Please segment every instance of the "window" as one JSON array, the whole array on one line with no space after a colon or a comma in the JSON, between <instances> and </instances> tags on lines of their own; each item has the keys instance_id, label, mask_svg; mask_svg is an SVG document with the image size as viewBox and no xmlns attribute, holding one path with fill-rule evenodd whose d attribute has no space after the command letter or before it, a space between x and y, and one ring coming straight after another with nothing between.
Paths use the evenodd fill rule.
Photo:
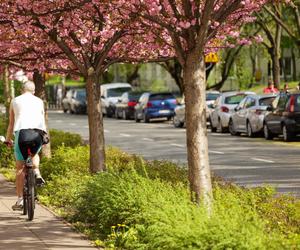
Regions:
<instances>
[{"instance_id":1,"label":"window","mask_svg":"<svg viewBox=\"0 0 300 250\"><path fill-rule=\"evenodd\" d=\"M159 100L174 99L175 99L174 95L167 93L163 94L152 94L149 99L152 101Z\"/></svg>"},{"instance_id":2,"label":"window","mask_svg":"<svg viewBox=\"0 0 300 250\"><path fill-rule=\"evenodd\" d=\"M281 110L285 110L286 104L288 99L286 95L284 94L280 95L280 96L278 104L278 109Z\"/></svg>"},{"instance_id":3,"label":"window","mask_svg":"<svg viewBox=\"0 0 300 250\"><path fill-rule=\"evenodd\" d=\"M276 98L274 97L269 97L267 98L263 98L259 100L259 105L262 106L270 106L274 100Z\"/></svg>"},{"instance_id":4,"label":"window","mask_svg":"<svg viewBox=\"0 0 300 250\"><path fill-rule=\"evenodd\" d=\"M244 105L248 98L244 98L239 104L237 108L238 109L243 109L244 107Z\"/></svg>"},{"instance_id":5,"label":"window","mask_svg":"<svg viewBox=\"0 0 300 250\"><path fill-rule=\"evenodd\" d=\"M255 106L256 104L256 100L250 97L248 97L246 103L245 104L245 108L249 108Z\"/></svg>"},{"instance_id":6,"label":"window","mask_svg":"<svg viewBox=\"0 0 300 250\"><path fill-rule=\"evenodd\" d=\"M237 95L229 96L225 98L225 102L223 103L228 104L239 104L241 101L245 96L245 94L239 94Z\"/></svg>"}]
</instances>

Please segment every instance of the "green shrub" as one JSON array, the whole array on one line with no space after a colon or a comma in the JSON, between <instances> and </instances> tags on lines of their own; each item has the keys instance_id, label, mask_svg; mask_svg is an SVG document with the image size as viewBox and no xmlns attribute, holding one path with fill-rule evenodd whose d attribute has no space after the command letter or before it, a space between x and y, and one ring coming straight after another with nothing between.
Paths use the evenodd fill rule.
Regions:
<instances>
[{"instance_id":1,"label":"green shrub","mask_svg":"<svg viewBox=\"0 0 300 250\"><path fill-rule=\"evenodd\" d=\"M57 149L53 154L52 158L48 159L44 158L41 165L41 168L43 176L46 180L51 180L55 176L63 177L69 173L71 173L75 175L80 173L81 174L88 174L89 160L89 146L78 146L74 148L66 147L62 146Z\"/></svg>"},{"instance_id":2,"label":"green shrub","mask_svg":"<svg viewBox=\"0 0 300 250\"><path fill-rule=\"evenodd\" d=\"M50 130L50 134L51 146L52 150L55 150L61 146L69 147L73 148L83 144L81 136L77 134L56 130L52 129L54 130Z\"/></svg>"},{"instance_id":3,"label":"green shrub","mask_svg":"<svg viewBox=\"0 0 300 250\"><path fill-rule=\"evenodd\" d=\"M289 244L289 242L279 235L272 232L266 232L264 220L259 217L255 209L241 201L239 196L232 192L225 192L216 187L214 209L212 216L208 216L204 208L196 206L190 202L188 190L182 184L173 186L159 180L153 180L145 178L133 172L129 172L121 174L102 173L89 180L79 197L75 202L77 211L76 219L93 226L94 230L108 235L111 231L112 226L124 224L128 226L128 230L116 237L114 244L123 249L285 249L284 243ZM111 234L108 242L111 242ZM287 245L286 249L292 246Z\"/></svg>"}]
</instances>

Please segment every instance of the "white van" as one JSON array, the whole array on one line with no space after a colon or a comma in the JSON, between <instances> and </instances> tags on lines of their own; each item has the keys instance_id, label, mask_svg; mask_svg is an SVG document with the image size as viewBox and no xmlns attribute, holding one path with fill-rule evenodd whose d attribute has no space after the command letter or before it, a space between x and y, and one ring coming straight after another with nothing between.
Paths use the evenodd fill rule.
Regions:
<instances>
[{"instance_id":1,"label":"white van","mask_svg":"<svg viewBox=\"0 0 300 250\"><path fill-rule=\"evenodd\" d=\"M118 101L122 95L124 93L132 90L132 86L128 83L108 83L110 84L105 84L101 85L101 102L103 115L105 115L109 117L113 116L115 112L115 105Z\"/></svg>"}]
</instances>

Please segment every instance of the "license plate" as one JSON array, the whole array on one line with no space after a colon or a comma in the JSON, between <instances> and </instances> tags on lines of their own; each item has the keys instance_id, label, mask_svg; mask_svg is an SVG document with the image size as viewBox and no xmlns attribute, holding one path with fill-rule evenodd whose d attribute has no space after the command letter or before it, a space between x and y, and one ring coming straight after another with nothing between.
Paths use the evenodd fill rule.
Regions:
<instances>
[{"instance_id":1,"label":"license plate","mask_svg":"<svg viewBox=\"0 0 300 250\"><path fill-rule=\"evenodd\" d=\"M162 114L166 114L170 113L170 110L159 110L159 113Z\"/></svg>"}]
</instances>

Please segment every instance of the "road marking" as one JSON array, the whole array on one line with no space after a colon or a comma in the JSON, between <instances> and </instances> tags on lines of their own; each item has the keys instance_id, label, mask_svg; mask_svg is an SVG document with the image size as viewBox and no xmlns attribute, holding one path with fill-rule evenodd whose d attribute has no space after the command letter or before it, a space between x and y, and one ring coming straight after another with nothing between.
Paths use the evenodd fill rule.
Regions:
<instances>
[{"instance_id":1,"label":"road marking","mask_svg":"<svg viewBox=\"0 0 300 250\"><path fill-rule=\"evenodd\" d=\"M264 162L269 163L276 163L274 161L262 159L260 158L251 158L252 160Z\"/></svg>"},{"instance_id":2,"label":"road marking","mask_svg":"<svg viewBox=\"0 0 300 250\"><path fill-rule=\"evenodd\" d=\"M104 133L110 133L110 131L108 130L104 130Z\"/></svg>"},{"instance_id":3,"label":"road marking","mask_svg":"<svg viewBox=\"0 0 300 250\"><path fill-rule=\"evenodd\" d=\"M120 136L127 137L131 137L131 135L122 133L120 133Z\"/></svg>"},{"instance_id":4,"label":"road marking","mask_svg":"<svg viewBox=\"0 0 300 250\"><path fill-rule=\"evenodd\" d=\"M181 147L179 148L184 148L186 146L179 144L169 144L172 146Z\"/></svg>"},{"instance_id":5,"label":"road marking","mask_svg":"<svg viewBox=\"0 0 300 250\"><path fill-rule=\"evenodd\" d=\"M226 153L218 151L213 151L209 150L209 154L210 153L216 154L223 155Z\"/></svg>"},{"instance_id":6,"label":"road marking","mask_svg":"<svg viewBox=\"0 0 300 250\"><path fill-rule=\"evenodd\" d=\"M70 126L76 126L78 124L74 123L69 123Z\"/></svg>"},{"instance_id":7,"label":"road marking","mask_svg":"<svg viewBox=\"0 0 300 250\"><path fill-rule=\"evenodd\" d=\"M57 123L62 123L64 121L60 120L56 120Z\"/></svg>"},{"instance_id":8,"label":"road marking","mask_svg":"<svg viewBox=\"0 0 300 250\"><path fill-rule=\"evenodd\" d=\"M143 138L144 141L149 141L153 142L154 140L155 139L147 138Z\"/></svg>"}]
</instances>

